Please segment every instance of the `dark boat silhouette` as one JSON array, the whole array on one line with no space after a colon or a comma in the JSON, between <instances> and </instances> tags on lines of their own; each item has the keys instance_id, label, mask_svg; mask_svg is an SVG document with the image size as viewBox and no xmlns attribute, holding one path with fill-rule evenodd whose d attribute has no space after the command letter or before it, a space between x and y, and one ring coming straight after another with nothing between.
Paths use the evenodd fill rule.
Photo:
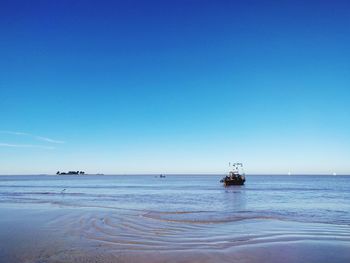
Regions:
<instances>
[{"instance_id":1,"label":"dark boat silhouette","mask_svg":"<svg viewBox=\"0 0 350 263\"><path fill-rule=\"evenodd\" d=\"M222 183L224 183L225 186L236 185L244 185L246 179L245 178L245 174L242 172L240 172L240 169L243 170L243 166L242 163L235 163L232 165L232 169L227 176L226 176L219 181Z\"/></svg>"}]
</instances>

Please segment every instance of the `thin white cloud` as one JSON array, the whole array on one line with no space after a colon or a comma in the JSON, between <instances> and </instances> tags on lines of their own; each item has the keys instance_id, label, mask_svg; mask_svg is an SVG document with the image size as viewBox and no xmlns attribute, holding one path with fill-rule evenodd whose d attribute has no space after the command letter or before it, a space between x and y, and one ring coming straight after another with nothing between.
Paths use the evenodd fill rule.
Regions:
<instances>
[{"instance_id":1,"label":"thin white cloud","mask_svg":"<svg viewBox=\"0 0 350 263\"><path fill-rule=\"evenodd\" d=\"M23 132L9 131L0 131L0 133L14 135L22 136L26 136L31 137L37 140L46 142L58 144L62 144L65 143L64 141L52 139L47 137L39 136L28 133Z\"/></svg>"},{"instance_id":2,"label":"thin white cloud","mask_svg":"<svg viewBox=\"0 0 350 263\"><path fill-rule=\"evenodd\" d=\"M39 136L35 136L36 139L39 140L51 143L61 144L65 143L64 141L56 140L50 138Z\"/></svg>"},{"instance_id":3,"label":"thin white cloud","mask_svg":"<svg viewBox=\"0 0 350 263\"><path fill-rule=\"evenodd\" d=\"M15 135L19 135L30 136L30 134L22 132L7 131L5 131L1 130L0 133L7 134Z\"/></svg>"},{"instance_id":4,"label":"thin white cloud","mask_svg":"<svg viewBox=\"0 0 350 263\"><path fill-rule=\"evenodd\" d=\"M0 143L0 147L4 147L19 148L37 148L42 149L51 150L55 149L55 147L49 146L38 145L26 144L18 144L4 143Z\"/></svg>"}]
</instances>

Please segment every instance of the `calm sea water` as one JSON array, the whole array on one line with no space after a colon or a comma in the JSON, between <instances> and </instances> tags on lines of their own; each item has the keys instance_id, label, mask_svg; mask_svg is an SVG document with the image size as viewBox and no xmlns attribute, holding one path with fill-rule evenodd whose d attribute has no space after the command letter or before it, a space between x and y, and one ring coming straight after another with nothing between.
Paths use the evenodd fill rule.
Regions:
<instances>
[{"instance_id":1,"label":"calm sea water","mask_svg":"<svg viewBox=\"0 0 350 263\"><path fill-rule=\"evenodd\" d=\"M0 176L0 206L22 206L29 207L44 206L48 208L53 207L88 207L106 209L118 211L139 211L143 216L163 220L173 221L213 223L218 222L229 222L247 219L273 219L302 222L335 224L350 225L350 176L247 176L246 185L242 186L223 187L219 182L222 176L206 175L184 175L178 176L170 175L165 178L161 178L150 175L109 176Z\"/></svg>"},{"instance_id":2,"label":"calm sea water","mask_svg":"<svg viewBox=\"0 0 350 263\"><path fill-rule=\"evenodd\" d=\"M222 177L212 175L180 176L170 175L165 178L161 178L150 175L134 176L87 176L0 176L0 244L0 257L6 262L203 262L318 262L350 262L350 176L247 176L246 186L224 187L219 181Z\"/></svg>"}]
</instances>

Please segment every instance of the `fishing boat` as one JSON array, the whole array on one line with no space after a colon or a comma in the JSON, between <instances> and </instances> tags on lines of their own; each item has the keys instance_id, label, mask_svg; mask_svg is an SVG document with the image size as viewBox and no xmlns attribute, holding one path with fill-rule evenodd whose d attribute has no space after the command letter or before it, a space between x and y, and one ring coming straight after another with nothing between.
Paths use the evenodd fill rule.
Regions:
<instances>
[{"instance_id":1,"label":"fishing boat","mask_svg":"<svg viewBox=\"0 0 350 263\"><path fill-rule=\"evenodd\" d=\"M246 179L245 178L245 174L243 171L243 164L241 163L234 163L232 166L232 168L228 175L221 179L220 183L224 183L225 186L236 185L244 185Z\"/></svg>"}]
</instances>

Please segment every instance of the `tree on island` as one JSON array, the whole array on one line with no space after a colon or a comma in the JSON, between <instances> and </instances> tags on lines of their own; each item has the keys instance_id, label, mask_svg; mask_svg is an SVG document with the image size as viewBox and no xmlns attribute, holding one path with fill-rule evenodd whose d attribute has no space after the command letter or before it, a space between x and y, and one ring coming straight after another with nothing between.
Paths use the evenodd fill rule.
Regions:
<instances>
[{"instance_id":1,"label":"tree on island","mask_svg":"<svg viewBox=\"0 0 350 263\"><path fill-rule=\"evenodd\" d=\"M83 175L86 173L83 171L69 171L68 173L66 172L62 172L58 171L57 170L56 175Z\"/></svg>"}]
</instances>

